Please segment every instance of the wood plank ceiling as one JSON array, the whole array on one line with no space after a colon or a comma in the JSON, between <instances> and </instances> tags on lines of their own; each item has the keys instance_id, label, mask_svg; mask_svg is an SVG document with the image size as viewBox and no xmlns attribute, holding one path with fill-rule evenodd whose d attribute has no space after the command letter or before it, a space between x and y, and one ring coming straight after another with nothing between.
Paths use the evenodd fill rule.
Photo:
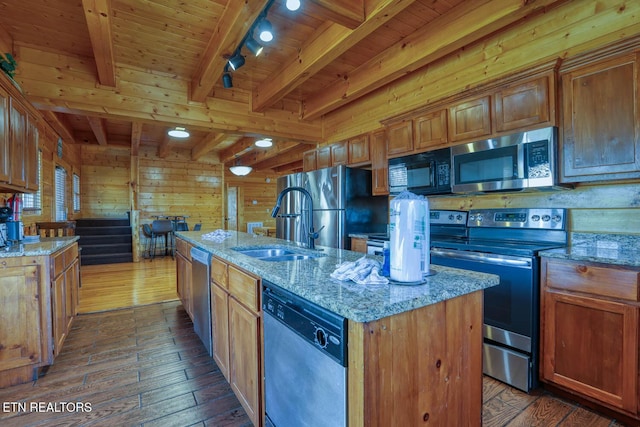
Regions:
<instances>
[{"instance_id":1,"label":"wood plank ceiling","mask_svg":"<svg viewBox=\"0 0 640 427\"><path fill-rule=\"evenodd\" d=\"M144 146L156 147L161 158L176 150L189 150L192 159L214 156L224 163L252 164L255 168L288 171L300 169L302 152L323 142L322 117L396 80L555 2L550 0L303 0L301 9L293 12L286 9L284 0L13 0L0 3L0 40L9 40L19 64L16 77L28 97L60 134L74 143L131 146L133 154ZM231 73L233 88L223 88L222 77L227 61L266 8L276 36L256 58L244 46L245 65ZM175 125L187 127L192 134L185 142L166 137L166 131ZM272 137L277 144L270 149L259 149L252 144L259 137Z\"/></svg>"}]
</instances>

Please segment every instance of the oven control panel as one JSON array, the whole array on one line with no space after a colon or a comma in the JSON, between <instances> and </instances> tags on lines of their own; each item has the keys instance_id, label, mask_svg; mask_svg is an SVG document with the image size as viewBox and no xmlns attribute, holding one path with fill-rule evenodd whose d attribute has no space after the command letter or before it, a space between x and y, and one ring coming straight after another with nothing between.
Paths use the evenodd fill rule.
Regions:
<instances>
[{"instance_id":1,"label":"oven control panel","mask_svg":"<svg viewBox=\"0 0 640 427\"><path fill-rule=\"evenodd\" d=\"M518 208L514 209L486 209L469 211L467 226L472 227L516 228L556 230L564 230L566 222L566 210L554 208Z\"/></svg>"}]
</instances>

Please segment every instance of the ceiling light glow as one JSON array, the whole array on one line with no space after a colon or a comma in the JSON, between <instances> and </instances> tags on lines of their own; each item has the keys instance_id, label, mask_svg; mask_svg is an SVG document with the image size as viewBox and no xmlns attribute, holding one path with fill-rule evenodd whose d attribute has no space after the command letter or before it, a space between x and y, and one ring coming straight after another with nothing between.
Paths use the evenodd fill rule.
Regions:
<instances>
[{"instance_id":1,"label":"ceiling light glow","mask_svg":"<svg viewBox=\"0 0 640 427\"><path fill-rule=\"evenodd\" d=\"M266 148L270 147L274 144L273 143L271 138L263 138L256 141L255 144L257 147Z\"/></svg>"},{"instance_id":2,"label":"ceiling light glow","mask_svg":"<svg viewBox=\"0 0 640 427\"><path fill-rule=\"evenodd\" d=\"M245 176L249 174L252 170L252 167L250 166L234 165L236 166L232 166L229 168L232 173L237 176Z\"/></svg>"},{"instance_id":3,"label":"ceiling light glow","mask_svg":"<svg viewBox=\"0 0 640 427\"><path fill-rule=\"evenodd\" d=\"M272 31L272 27L271 23L267 20L263 19L260 23L258 27L259 36L260 40L265 41L263 42L268 42L272 41L274 37Z\"/></svg>"},{"instance_id":4,"label":"ceiling light glow","mask_svg":"<svg viewBox=\"0 0 640 427\"><path fill-rule=\"evenodd\" d=\"M183 127L175 127L175 128L168 131L168 135L175 138L186 138L190 136L189 132Z\"/></svg>"},{"instance_id":5,"label":"ceiling light glow","mask_svg":"<svg viewBox=\"0 0 640 427\"><path fill-rule=\"evenodd\" d=\"M288 10L293 11L295 11L299 9L300 7L300 0L287 0L286 2L286 6Z\"/></svg>"}]
</instances>

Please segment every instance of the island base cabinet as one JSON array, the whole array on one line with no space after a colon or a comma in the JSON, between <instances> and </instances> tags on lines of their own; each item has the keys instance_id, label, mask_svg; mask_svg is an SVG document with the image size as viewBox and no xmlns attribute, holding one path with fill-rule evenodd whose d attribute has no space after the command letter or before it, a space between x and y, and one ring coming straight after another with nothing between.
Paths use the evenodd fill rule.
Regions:
<instances>
[{"instance_id":1,"label":"island base cabinet","mask_svg":"<svg viewBox=\"0 0 640 427\"><path fill-rule=\"evenodd\" d=\"M260 396L261 387L260 382L262 378L260 374L261 346L260 317L243 306L233 298L229 298L229 337L230 349L229 382L235 394L255 426L259 426L262 416Z\"/></svg>"},{"instance_id":2,"label":"island base cabinet","mask_svg":"<svg viewBox=\"0 0 640 427\"><path fill-rule=\"evenodd\" d=\"M478 291L449 300L371 322L363 323L349 322L349 355L348 378L349 427L367 426L371 427L408 426L480 426L482 422L482 357L483 291Z\"/></svg>"}]
</instances>

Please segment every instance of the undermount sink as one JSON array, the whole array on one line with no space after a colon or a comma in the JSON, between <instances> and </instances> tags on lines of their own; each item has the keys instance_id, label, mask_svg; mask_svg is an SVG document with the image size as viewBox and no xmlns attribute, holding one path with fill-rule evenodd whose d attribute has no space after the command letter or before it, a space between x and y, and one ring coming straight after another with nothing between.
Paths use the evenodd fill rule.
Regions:
<instances>
[{"instance_id":1,"label":"undermount sink","mask_svg":"<svg viewBox=\"0 0 640 427\"><path fill-rule=\"evenodd\" d=\"M292 250L279 247L260 247L256 248L233 248L231 249L244 255L256 258L262 261L277 262L311 259L316 258L323 255Z\"/></svg>"}]
</instances>

